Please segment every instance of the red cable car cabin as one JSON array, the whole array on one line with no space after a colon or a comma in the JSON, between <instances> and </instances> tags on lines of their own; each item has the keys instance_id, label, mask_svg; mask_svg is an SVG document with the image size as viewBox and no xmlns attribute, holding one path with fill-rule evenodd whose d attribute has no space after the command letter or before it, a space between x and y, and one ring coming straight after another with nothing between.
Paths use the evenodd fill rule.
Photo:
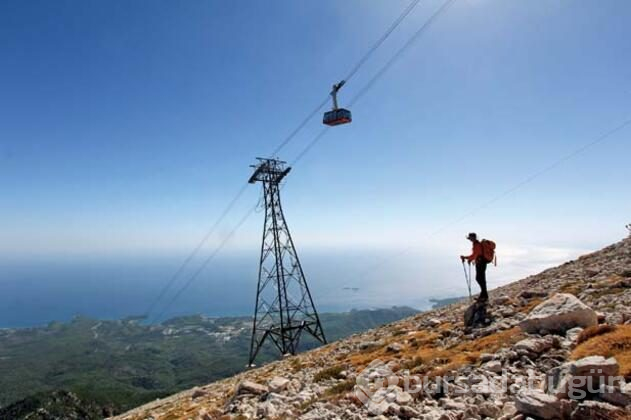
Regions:
<instances>
[{"instance_id":1,"label":"red cable car cabin","mask_svg":"<svg viewBox=\"0 0 631 420\"><path fill-rule=\"evenodd\" d=\"M352 122L352 116L350 111L346 109L342 108L338 108L324 113L323 120L324 125L335 126Z\"/></svg>"},{"instance_id":2,"label":"red cable car cabin","mask_svg":"<svg viewBox=\"0 0 631 420\"><path fill-rule=\"evenodd\" d=\"M323 124L330 126L335 126L350 123L352 120L351 112L349 110L342 108L338 108L337 99L337 93L341 87L345 84L345 81L342 81L337 84L333 85L331 93L330 92L333 102L333 109L330 111L324 113L323 120Z\"/></svg>"}]
</instances>

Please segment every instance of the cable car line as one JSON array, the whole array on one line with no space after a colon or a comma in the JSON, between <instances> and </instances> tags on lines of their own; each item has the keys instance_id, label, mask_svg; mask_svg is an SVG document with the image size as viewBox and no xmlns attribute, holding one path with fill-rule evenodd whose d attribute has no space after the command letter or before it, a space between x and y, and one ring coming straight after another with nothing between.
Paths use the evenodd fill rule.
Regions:
<instances>
[{"instance_id":1,"label":"cable car line","mask_svg":"<svg viewBox=\"0 0 631 420\"><path fill-rule=\"evenodd\" d=\"M358 93L351 101L350 105L356 103L392 65L429 27L455 0L447 0L412 36ZM361 67L368 59L385 41L418 4L421 0L413 0L386 31L352 69L342 83L337 85L336 93L348 80L354 76ZM275 155L291 142L302 129L330 100L327 94L327 98L302 120L298 126L275 148L271 155ZM218 221L213 226L213 230L206 235L186 260L183 266L188 264L214 232L215 228L222 221L245 190L247 183L229 205ZM201 267L184 285L156 319L160 319L166 310L170 307L197 276L212 260L225 244L223 241L212 253L211 257L204 261ZM330 127L326 127L316 135L294 159L292 165L301 160L327 132ZM231 236L256 209L256 205L231 232ZM183 268L182 266L176 273L165 289L169 289ZM166 291L161 292L157 301L161 300Z\"/></svg>"},{"instance_id":2,"label":"cable car line","mask_svg":"<svg viewBox=\"0 0 631 420\"><path fill-rule=\"evenodd\" d=\"M441 233L451 227L474 215L479 211L484 209L508 196L532 182L538 178L553 170L563 163L570 160L591 148L605 141L613 135L631 125L631 117L620 124L598 136L593 140L585 144L554 161L550 164L528 176L490 199L473 208L459 217L447 223L428 234L425 238L425 241ZM367 269L358 274L358 278L362 278L367 274L381 268L394 259L399 258L416 248L416 245L412 245L395 254L384 258Z\"/></svg>"},{"instance_id":3,"label":"cable car line","mask_svg":"<svg viewBox=\"0 0 631 420\"><path fill-rule=\"evenodd\" d=\"M314 116L316 116L329 101L329 95L327 95L325 99L311 112L307 115L295 129L274 149L270 155L271 156L275 156L296 136Z\"/></svg>"},{"instance_id":4,"label":"cable car line","mask_svg":"<svg viewBox=\"0 0 631 420\"><path fill-rule=\"evenodd\" d=\"M455 0L447 0L444 4L427 19L419 28L395 53L386 63L373 77L370 81L365 84L349 103L350 106L354 105L391 67L403 54L411 46L419 39L421 35L425 33L439 17L447 11L455 2Z\"/></svg>"},{"instance_id":5,"label":"cable car line","mask_svg":"<svg viewBox=\"0 0 631 420\"><path fill-rule=\"evenodd\" d=\"M430 27L456 0L447 0L444 4L425 21L419 28L395 53L363 87L358 92L349 103L351 107L369 91L374 85L392 66ZM292 165L302 159L328 131L328 126L315 136L297 155L292 162Z\"/></svg>"},{"instance_id":6,"label":"cable car line","mask_svg":"<svg viewBox=\"0 0 631 420\"><path fill-rule=\"evenodd\" d=\"M152 303L146 313L148 317L154 311L157 304L161 301L180 275L192 260L196 256L203 246L214 233L219 225L232 209L238 200L244 193L248 186L247 182L239 191L209 230L198 244L182 263L171 278L163 288L156 299ZM372 55L389 37L394 31L413 10L421 0L413 0L402 12L388 28L386 31L360 59L352 68L347 75L341 82L342 85L352 78ZM270 156L276 155L288 144L289 144L314 116L318 114L329 101L330 94L325 99L301 121L298 125L272 152ZM295 163L302 158L311 148L326 132L327 128L319 133L313 141L294 160ZM216 248L211 255L215 255L218 251ZM208 264L210 260L204 262L204 266Z\"/></svg>"},{"instance_id":7,"label":"cable car line","mask_svg":"<svg viewBox=\"0 0 631 420\"><path fill-rule=\"evenodd\" d=\"M385 41L400 24L412 11L418 4L421 0L413 0L408 6L386 31L376 42L364 55L351 70L348 74L343 80L347 82L356 74L361 67L368 59Z\"/></svg>"},{"instance_id":8,"label":"cable car line","mask_svg":"<svg viewBox=\"0 0 631 420\"><path fill-rule=\"evenodd\" d=\"M370 57L389 37L394 31L413 10L421 0L413 0L402 12L395 20L386 31L360 59L352 68L347 75L341 82L346 83L354 76ZM293 131L273 150L270 156L276 156L285 146L291 142L294 138L315 115L319 113L322 109L330 100L330 95L327 95L325 99L311 112L307 115Z\"/></svg>"},{"instance_id":9,"label":"cable car line","mask_svg":"<svg viewBox=\"0 0 631 420\"><path fill-rule=\"evenodd\" d=\"M198 268L186 281L162 310L150 323L154 323L162 318L170 308L177 300L188 288L192 283L206 267L217 255L232 238L237 231L255 211L258 205L258 204L250 208L233 228L206 259L202 263Z\"/></svg>"},{"instance_id":10,"label":"cable car line","mask_svg":"<svg viewBox=\"0 0 631 420\"><path fill-rule=\"evenodd\" d=\"M208 240L215 232L221 223L230 212L237 202L245 192L249 184L245 183L240 189L219 216L215 222L210 228L192 251L183 261L167 283L163 287L156 299L153 300L145 314L148 318L152 314L158 304L164 297L169 290L174 284L184 270L201 249Z\"/></svg>"}]
</instances>

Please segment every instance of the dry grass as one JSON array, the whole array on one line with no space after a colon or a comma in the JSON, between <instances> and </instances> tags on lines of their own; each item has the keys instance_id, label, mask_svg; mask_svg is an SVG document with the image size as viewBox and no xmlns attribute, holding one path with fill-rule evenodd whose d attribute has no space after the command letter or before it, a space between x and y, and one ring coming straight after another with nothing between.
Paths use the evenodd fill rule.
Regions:
<instances>
[{"instance_id":1,"label":"dry grass","mask_svg":"<svg viewBox=\"0 0 631 420\"><path fill-rule=\"evenodd\" d=\"M299 358L295 357L288 361L293 372L297 372L303 369L303 366Z\"/></svg>"},{"instance_id":2,"label":"dry grass","mask_svg":"<svg viewBox=\"0 0 631 420\"><path fill-rule=\"evenodd\" d=\"M520 314L521 313L528 313L535 307L540 304L544 300L541 298L534 298L526 304L519 309Z\"/></svg>"},{"instance_id":3,"label":"dry grass","mask_svg":"<svg viewBox=\"0 0 631 420\"><path fill-rule=\"evenodd\" d=\"M591 297L594 299L598 299L604 296L611 295L617 295L622 293L625 292L626 288L611 286L612 287L603 288L590 293Z\"/></svg>"},{"instance_id":4,"label":"dry grass","mask_svg":"<svg viewBox=\"0 0 631 420\"><path fill-rule=\"evenodd\" d=\"M579 335L577 339L577 344L580 344L588 340L593 337L611 332L617 328L615 326L607 324L602 325L598 325L589 327L582 331Z\"/></svg>"},{"instance_id":5,"label":"dry grass","mask_svg":"<svg viewBox=\"0 0 631 420\"><path fill-rule=\"evenodd\" d=\"M606 357L615 357L620 366L620 373L628 379L631 379L631 325L621 325L616 327L613 331L591 337L581 344L576 347L571 356L575 360L585 357L595 355L600 355Z\"/></svg>"},{"instance_id":6,"label":"dry grass","mask_svg":"<svg viewBox=\"0 0 631 420\"><path fill-rule=\"evenodd\" d=\"M339 396L347 393L353 390L356 382L352 379L348 379L335 385L328 389L327 388L326 395L329 396Z\"/></svg>"},{"instance_id":7,"label":"dry grass","mask_svg":"<svg viewBox=\"0 0 631 420\"><path fill-rule=\"evenodd\" d=\"M561 293L566 293L571 294L576 296L577 295L584 289L584 286L580 284L576 283L566 283L566 284L559 288L558 292Z\"/></svg>"},{"instance_id":8,"label":"dry grass","mask_svg":"<svg viewBox=\"0 0 631 420\"><path fill-rule=\"evenodd\" d=\"M517 327L512 329L492 334L475 340L465 341L448 348L436 346L437 340L441 334L420 331L413 336L414 342L410 344L404 345L403 351L396 353L396 357L411 360L409 364L403 365L404 369L413 369L414 373L427 374L431 376L443 375L462 366L472 364L477 362L481 353L493 353L504 347L508 347L525 337ZM385 346L371 351L352 355L346 361L360 370L376 359L386 362L392 359L393 354L387 352Z\"/></svg>"},{"instance_id":9,"label":"dry grass","mask_svg":"<svg viewBox=\"0 0 631 420\"><path fill-rule=\"evenodd\" d=\"M340 365L332 366L333 367L326 368L318 372L314 376L314 381L317 382L321 382L321 381L333 378L336 379L341 379L340 373L344 370L344 366Z\"/></svg>"}]
</instances>

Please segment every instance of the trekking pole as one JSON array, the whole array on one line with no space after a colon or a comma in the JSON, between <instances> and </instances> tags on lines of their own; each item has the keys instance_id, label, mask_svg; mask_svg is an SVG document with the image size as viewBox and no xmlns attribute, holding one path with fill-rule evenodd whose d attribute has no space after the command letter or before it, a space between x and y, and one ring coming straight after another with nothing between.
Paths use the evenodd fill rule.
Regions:
<instances>
[{"instance_id":1,"label":"trekking pole","mask_svg":"<svg viewBox=\"0 0 631 420\"><path fill-rule=\"evenodd\" d=\"M472 274L472 265L470 262L468 265L469 273L468 277L469 281L469 292L471 299L473 299L472 296L471 292Z\"/></svg>"},{"instance_id":2,"label":"trekking pole","mask_svg":"<svg viewBox=\"0 0 631 420\"><path fill-rule=\"evenodd\" d=\"M471 286L471 282L470 278L471 276L470 274L471 268L469 265L469 274L468 276L464 261L462 261L463 269L467 285L469 294L469 299L472 300Z\"/></svg>"}]
</instances>

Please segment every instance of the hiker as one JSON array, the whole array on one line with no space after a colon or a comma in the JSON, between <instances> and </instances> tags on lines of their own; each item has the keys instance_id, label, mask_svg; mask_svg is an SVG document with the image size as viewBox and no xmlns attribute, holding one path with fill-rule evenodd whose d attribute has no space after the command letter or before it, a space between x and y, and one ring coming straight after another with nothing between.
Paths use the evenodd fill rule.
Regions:
<instances>
[{"instance_id":1,"label":"hiker","mask_svg":"<svg viewBox=\"0 0 631 420\"><path fill-rule=\"evenodd\" d=\"M472 242L472 254L468 256L461 255L461 260L463 263L466 259L470 265L473 262L475 262L476 272L476 282L480 285L481 292L478 298L478 301L488 301L488 296L486 280L486 272L487 266L490 261L485 257L482 243L478 239L476 233L469 233L466 238Z\"/></svg>"}]
</instances>

